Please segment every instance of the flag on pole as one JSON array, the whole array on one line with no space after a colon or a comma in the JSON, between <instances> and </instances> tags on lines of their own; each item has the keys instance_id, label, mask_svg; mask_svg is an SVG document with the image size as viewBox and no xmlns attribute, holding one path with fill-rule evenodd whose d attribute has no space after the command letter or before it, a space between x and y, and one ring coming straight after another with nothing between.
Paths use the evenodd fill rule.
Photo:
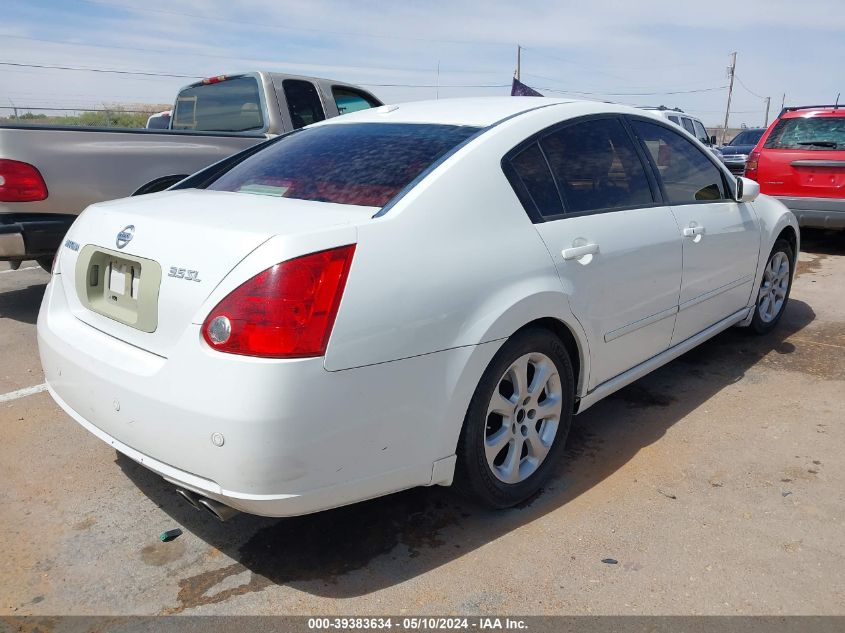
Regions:
<instances>
[{"instance_id":1,"label":"flag on pole","mask_svg":"<svg viewBox=\"0 0 845 633\"><path fill-rule=\"evenodd\" d=\"M511 96L527 96L542 97L543 95L537 91L526 85L515 78L513 80L512 87Z\"/></svg>"}]
</instances>

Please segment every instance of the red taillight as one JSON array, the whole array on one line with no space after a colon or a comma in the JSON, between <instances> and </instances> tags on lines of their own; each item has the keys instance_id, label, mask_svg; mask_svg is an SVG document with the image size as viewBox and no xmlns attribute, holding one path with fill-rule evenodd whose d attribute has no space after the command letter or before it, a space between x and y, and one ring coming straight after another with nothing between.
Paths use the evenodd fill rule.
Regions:
<instances>
[{"instance_id":1,"label":"red taillight","mask_svg":"<svg viewBox=\"0 0 845 633\"><path fill-rule=\"evenodd\" d=\"M235 354L273 358L316 357L324 354L335 320L355 249L355 245L348 245L299 257L276 265L260 273L237 288L220 302L207 317L202 327L203 338L215 350Z\"/></svg>"},{"instance_id":2,"label":"red taillight","mask_svg":"<svg viewBox=\"0 0 845 633\"><path fill-rule=\"evenodd\" d=\"M45 200L48 195L47 187L39 171L34 166L23 162L5 159L0 159L0 201L7 202L27 202Z\"/></svg>"},{"instance_id":3,"label":"red taillight","mask_svg":"<svg viewBox=\"0 0 845 633\"><path fill-rule=\"evenodd\" d=\"M758 180L758 167L760 152L754 149L749 155L745 167L744 176L750 179Z\"/></svg>"}]
</instances>

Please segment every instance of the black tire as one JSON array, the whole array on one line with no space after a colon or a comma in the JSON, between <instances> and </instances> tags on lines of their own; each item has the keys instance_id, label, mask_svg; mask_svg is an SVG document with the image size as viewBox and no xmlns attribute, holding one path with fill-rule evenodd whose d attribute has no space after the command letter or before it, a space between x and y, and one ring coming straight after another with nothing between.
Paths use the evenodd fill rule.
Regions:
<instances>
[{"instance_id":1,"label":"black tire","mask_svg":"<svg viewBox=\"0 0 845 633\"><path fill-rule=\"evenodd\" d=\"M499 509L514 506L536 494L552 473L562 454L571 425L574 396L574 382L572 366L567 350L559 339L551 332L541 327L522 331L510 338L494 357L482 376L468 408L458 445L455 483L457 488L488 507ZM493 472L488 462L485 451L485 435L489 425L488 410L495 390L500 389L500 381L513 363L525 355L538 352L549 358L554 365L560 380L561 396L561 411L556 433L548 452L534 472L518 483L510 484L499 479Z\"/></svg>"},{"instance_id":2,"label":"black tire","mask_svg":"<svg viewBox=\"0 0 845 633\"><path fill-rule=\"evenodd\" d=\"M765 282L765 275L761 282L761 286L756 289L757 296L755 296L754 315L750 324L750 331L757 334L767 334L775 328L785 312L788 302L794 275L796 256L792 249L791 245L785 239L778 239L775 243L771 252L766 261L766 266L768 267L773 258L779 253L784 253L789 264L788 283L785 296L782 304L774 318L770 320L765 320L761 314L761 300L759 296L760 290Z\"/></svg>"}]
</instances>

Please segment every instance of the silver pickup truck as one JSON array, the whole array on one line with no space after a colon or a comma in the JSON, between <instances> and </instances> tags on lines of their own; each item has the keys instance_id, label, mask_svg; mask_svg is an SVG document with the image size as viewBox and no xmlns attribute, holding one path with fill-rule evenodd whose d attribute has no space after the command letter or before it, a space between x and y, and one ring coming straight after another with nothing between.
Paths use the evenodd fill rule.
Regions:
<instances>
[{"instance_id":1,"label":"silver pickup truck","mask_svg":"<svg viewBox=\"0 0 845 633\"><path fill-rule=\"evenodd\" d=\"M9 261L14 268L24 260L34 259L47 269L65 233L77 215L91 203L163 190L188 176L224 158L277 135L339 114L382 105L376 97L359 87L338 81L266 72L213 77L188 85L179 91L168 130L0 125L0 261Z\"/></svg>"}]
</instances>

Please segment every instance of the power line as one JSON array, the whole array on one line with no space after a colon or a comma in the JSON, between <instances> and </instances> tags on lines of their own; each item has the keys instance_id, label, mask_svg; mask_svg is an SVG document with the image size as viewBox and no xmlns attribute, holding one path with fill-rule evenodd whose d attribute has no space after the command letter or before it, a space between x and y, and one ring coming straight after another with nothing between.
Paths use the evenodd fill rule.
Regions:
<instances>
[{"instance_id":1,"label":"power line","mask_svg":"<svg viewBox=\"0 0 845 633\"><path fill-rule=\"evenodd\" d=\"M52 107L0 106L2 110L39 111L53 111L82 112L106 112L118 114L123 113L140 113L149 114L155 112L156 108L152 107L150 109L142 110L115 108L101 108L81 107L77 108L63 107Z\"/></svg>"},{"instance_id":2,"label":"power line","mask_svg":"<svg viewBox=\"0 0 845 633\"><path fill-rule=\"evenodd\" d=\"M151 72L152 71L136 71L113 69L105 69L85 67L76 67L41 64L33 64L13 62L0 62L0 66L12 66L34 68L80 71L123 74L198 79L199 75L189 75ZM363 83L359 85L377 87L398 87L421 88L435 88L438 84L409 84L387 83ZM440 88L499 88L510 87L510 84L440 84Z\"/></svg>"},{"instance_id":3,"label":"power line","mask_svg":"<svg viewBox=\"0 0 845 633\"><path fill-rule=\"evenodd\" d=\"M0 66L7 66L89 72L147 76L198 79L200 75L194 75L113 69L81 67L13 62L0 62ZM685 90L678 90L647 92L593 92L573 90L564 90L546 87L540 89L552 92L593 96L653 96L683 94L706 92L724 89L726 85L717 87ZM360 83L364 86L377 87L437 88L438 84L410 84L388 83ZM443 88L508 88L510 84L439 84Z\"/></svg>"},{"instance_id":4,"label":"power line","mask_svg":"<svg viewBox=\"0 0 845 633\"><path fill-rule=\"evenodd\" d=\"M638 96L642 95L647 96L671 94L680 94L692 91L704 91L719 90L725 87L719 87L700 89L670 89L670 92L665 92L659 91L638 93L632 92L606 93L593 89L595 92L590 92L566 89L560 89L563 91L575 94L600 95L629 95ZM557 83L563 83L556 79L530 73L522 73L528 77L534 77L540 79ZM625 89L630 90L644 89L642 86L632 86ZM551 88L545 88L545 90L556 90ZM646 90L656 90L651 87Z\"/></svg>"},{"instance_id":5,"label":"power line","mask_svg":"<svg viewBox=\"0 0 845 633\"><path fill-rule=\"evenodd\" d=\"M198 75L175 74L167 73L161 73L142 71L136 71L113 69L105 69L85 67L77 67L42 64L36 64L13 62L0 62L0 66L7 66L33 68L65 70L72 71L81 71L130 75L196 79L202 78Z\"/></svg>"},{"instance_id":6,"label":"power line","mask_svg":"<svg viewBox=\"0 0 845 633\"><path fill-rule=\"evenodd\" d=\"M193 75L169 73L160 73L149 71L134 71L128 70L65 66L42 64L34 64L15 62L0 62L0 66L8 66L47 69L117 74L198 79L200 75ZM682 94L702 92L724 89L725 85L721 87L653 92L592 92L572 90L563 90L551 88L540 88L540 89L553 92L587 95L622 96L648 96ZM359 85L374 87L438 88L438 84L366 83L362 83ZM439 84L440 88L506 88L511 84Z\"/></svg>"},{"instance_id":7,"label":"power line","mask_svg":"<svg viewBox=\"0 0 845 633\"><path fill-rule=\"evenodd\" d=\"M231 55L193 52L181 50L169 50L101 44L86 42L77 42L0 33L0 37L12 39L23 40L56 44L67 46L98 48L109 50L120 50L135 51L147 53L156 53L170 56L187 54L193 57L200 57L242 62L256 62L264 65L268 64L265 59L249 58L235 58ZM432 68L390 67L361 67L367 70L394 71L428 73L432 72ZM442 71L446 73L498 74L500 71L485 71L453 69ZM282 61L271 63L275 66L282 66L287 62ZM295 65L302 65L298 61Z\"/></svg>"},{"instance_id":8,"label":"power line","mask_svg":"<svg viewBox=\"0 0 845 633\"><path fill-rule=\"evenodd\" d=\"M760 95L757 93L751 90L742 82L741 77L740 79L738 75L735 77L737 81L746 91L754 96L759 98L765 100L767 97Z\"/></svg>"},{"instance_id":9,"label":"power line","mask_svg":"<svg viewBox=\"0 0 845 633\"><path fill-rule=\"evenodd\" d=\"M713 114L720 114L724 111L720 110L706 110L690 108L685 108L686 112L700 113ZM755 110L748 110L742 111L732 110L731 113L734 114L758 114L762 111L759 109Z\"/></svg>"},{"instance_id":10,"label":"power line","mask_svg":"<svg viewBox=\"0 0 845 633\"><path fill-rule=\"evenodd\" d=\"M537 90L542 90L566 94L570 94L594 96L659 96L668 95L687 94L716 91L725 89L728 86L718 86L716 87L686 90L678 90L654 92L589 92L573 90L563 90L559 89L538 87Z\"/></svg>"},{"instance_id":11,"label":"power line","mask_svg":"<svg viewBox=\"0 0 845 633\"><path fill-rule=\"evenodd\" d=\"M403 84L381 83L359 83L359 85L369 87L394 87L417 88L510 88L512 84Z\"/></svg>"}]
</instances>

